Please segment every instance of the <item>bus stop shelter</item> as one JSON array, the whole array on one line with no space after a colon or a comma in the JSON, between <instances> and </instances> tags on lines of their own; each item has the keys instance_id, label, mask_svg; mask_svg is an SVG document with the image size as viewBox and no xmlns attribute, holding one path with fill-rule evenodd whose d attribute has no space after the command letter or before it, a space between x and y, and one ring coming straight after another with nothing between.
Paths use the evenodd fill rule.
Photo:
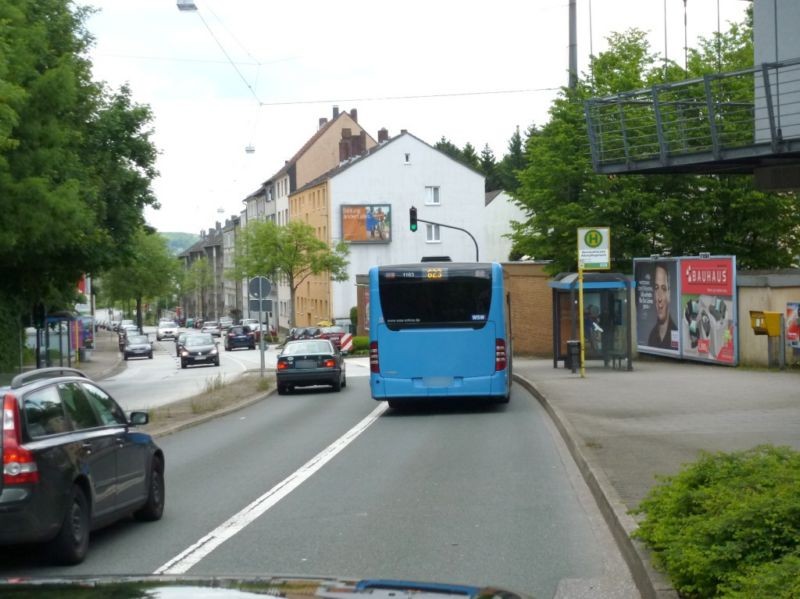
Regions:
<instances>
[{"instance_id":1,"label":"bus stop shelter","mask_svg":"<svg viewBox=\"0 0 800 599\"><path fill-rule=\"evenodd\" d=\"M627 371L632 369L633 336L631 310L635 282L623 273L585 272L583 276L584 304L584 338L585 360L603 360L605 366L621 367L624 359ZM572 367L568 341L579 341L579 294L577 273L559 273L548 283L553 295L553 365L556 369L560 360L568 368Z\"/></svg>"}]
</instances>

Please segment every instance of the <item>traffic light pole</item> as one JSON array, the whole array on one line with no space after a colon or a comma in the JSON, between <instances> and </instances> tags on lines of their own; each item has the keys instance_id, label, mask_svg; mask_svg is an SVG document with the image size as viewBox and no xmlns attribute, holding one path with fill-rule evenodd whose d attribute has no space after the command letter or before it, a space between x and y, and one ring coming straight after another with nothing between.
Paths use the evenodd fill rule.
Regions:
<instances>
[{"instance_id":1,"label":"traffic light pole","mask_svg":"<svg viewBox=\"0 0 800 599\"><path fill-rule=\"evenodd\" d=\"M467 234L472 240L475 246L476 254L476 262L479 262L479 251L477 242L472 234L465 229L458 227L437 222L425 220L417 217L417 209L412 206L409 211L410 219L410 228L412 232L416 232L417 228L417 223L421 222L461 231Z\"/></svg>"}]
</instances>

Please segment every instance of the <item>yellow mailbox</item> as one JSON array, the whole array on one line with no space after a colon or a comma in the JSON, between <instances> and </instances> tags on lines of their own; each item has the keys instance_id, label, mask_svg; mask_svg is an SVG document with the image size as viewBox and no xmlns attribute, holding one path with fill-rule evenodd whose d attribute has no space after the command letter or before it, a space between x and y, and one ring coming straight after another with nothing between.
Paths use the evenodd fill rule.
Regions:
<instances>
[{"instance_id":1,"label":"yellow mailbox","mask_svg":"<svg viewBox=\"0 0 800 599\"><path fill-rule=\"evenodd\" d=\"M781 334L781 312L761 311L754 311L750 310L751 326L755 334L760 335L767 335L771 337L779 337Z\"/></svg>"}]
</instances>

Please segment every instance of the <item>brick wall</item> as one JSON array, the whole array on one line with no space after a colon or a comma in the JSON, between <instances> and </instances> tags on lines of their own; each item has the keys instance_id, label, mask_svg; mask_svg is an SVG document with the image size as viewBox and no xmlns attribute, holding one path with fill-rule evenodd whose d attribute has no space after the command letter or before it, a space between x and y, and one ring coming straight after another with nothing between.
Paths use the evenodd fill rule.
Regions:
<instances>
[{"instance_id":1,"label":"brick wall","mask_svg":"<svg viewBox=\"0 0 800 599\"><path fill-rule=\"evenodd\" d=\"M544 272L545 264L531 263L504 263L503 267L506 275L506 288L511 297L512 329L514 353L519 355L552 356L553 325L552 320L552 290L548 285L550 276Z\"/></svg>"}]
</instances>

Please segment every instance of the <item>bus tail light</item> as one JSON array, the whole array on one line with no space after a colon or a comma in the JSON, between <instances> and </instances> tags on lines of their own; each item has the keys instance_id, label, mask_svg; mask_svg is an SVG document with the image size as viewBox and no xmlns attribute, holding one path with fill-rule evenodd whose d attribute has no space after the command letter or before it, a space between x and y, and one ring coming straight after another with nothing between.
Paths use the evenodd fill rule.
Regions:
<instances>
[{"instance_id":1,"label":"bus tail light","mask_svg":"<svg viewBox=\"0 0 800 599\"><path fill-rule=\"evenodd\" d=\"M377 341L372 341L369 348L370 370L371 373L380 373L379 358L378 345Z\"/></svg>"},{"instance_id":2,"label":"bus tail light","mask_svg":"<svg viewBox=\"0 0 800 599\"><path fill-rule=\"evenodd\" d=\"M507 361L506 344L504 339L496 339L496 350L495 371L497 372L505 370L507 366Z\"/></svg>"},{"instance_id":3,"label":"bus tail light","mask_svg":"<svg viewBox=\"0 0 800 599\"><path fill-rule=\"evenodd\" d=\"M39 479L38 468L32 452L20 445L21 433L19 416L16 397L9 394L3 400L2 420L3 432L3 484L8 485L31 483L37 483Z\"/></svg>"}]
</instances>

